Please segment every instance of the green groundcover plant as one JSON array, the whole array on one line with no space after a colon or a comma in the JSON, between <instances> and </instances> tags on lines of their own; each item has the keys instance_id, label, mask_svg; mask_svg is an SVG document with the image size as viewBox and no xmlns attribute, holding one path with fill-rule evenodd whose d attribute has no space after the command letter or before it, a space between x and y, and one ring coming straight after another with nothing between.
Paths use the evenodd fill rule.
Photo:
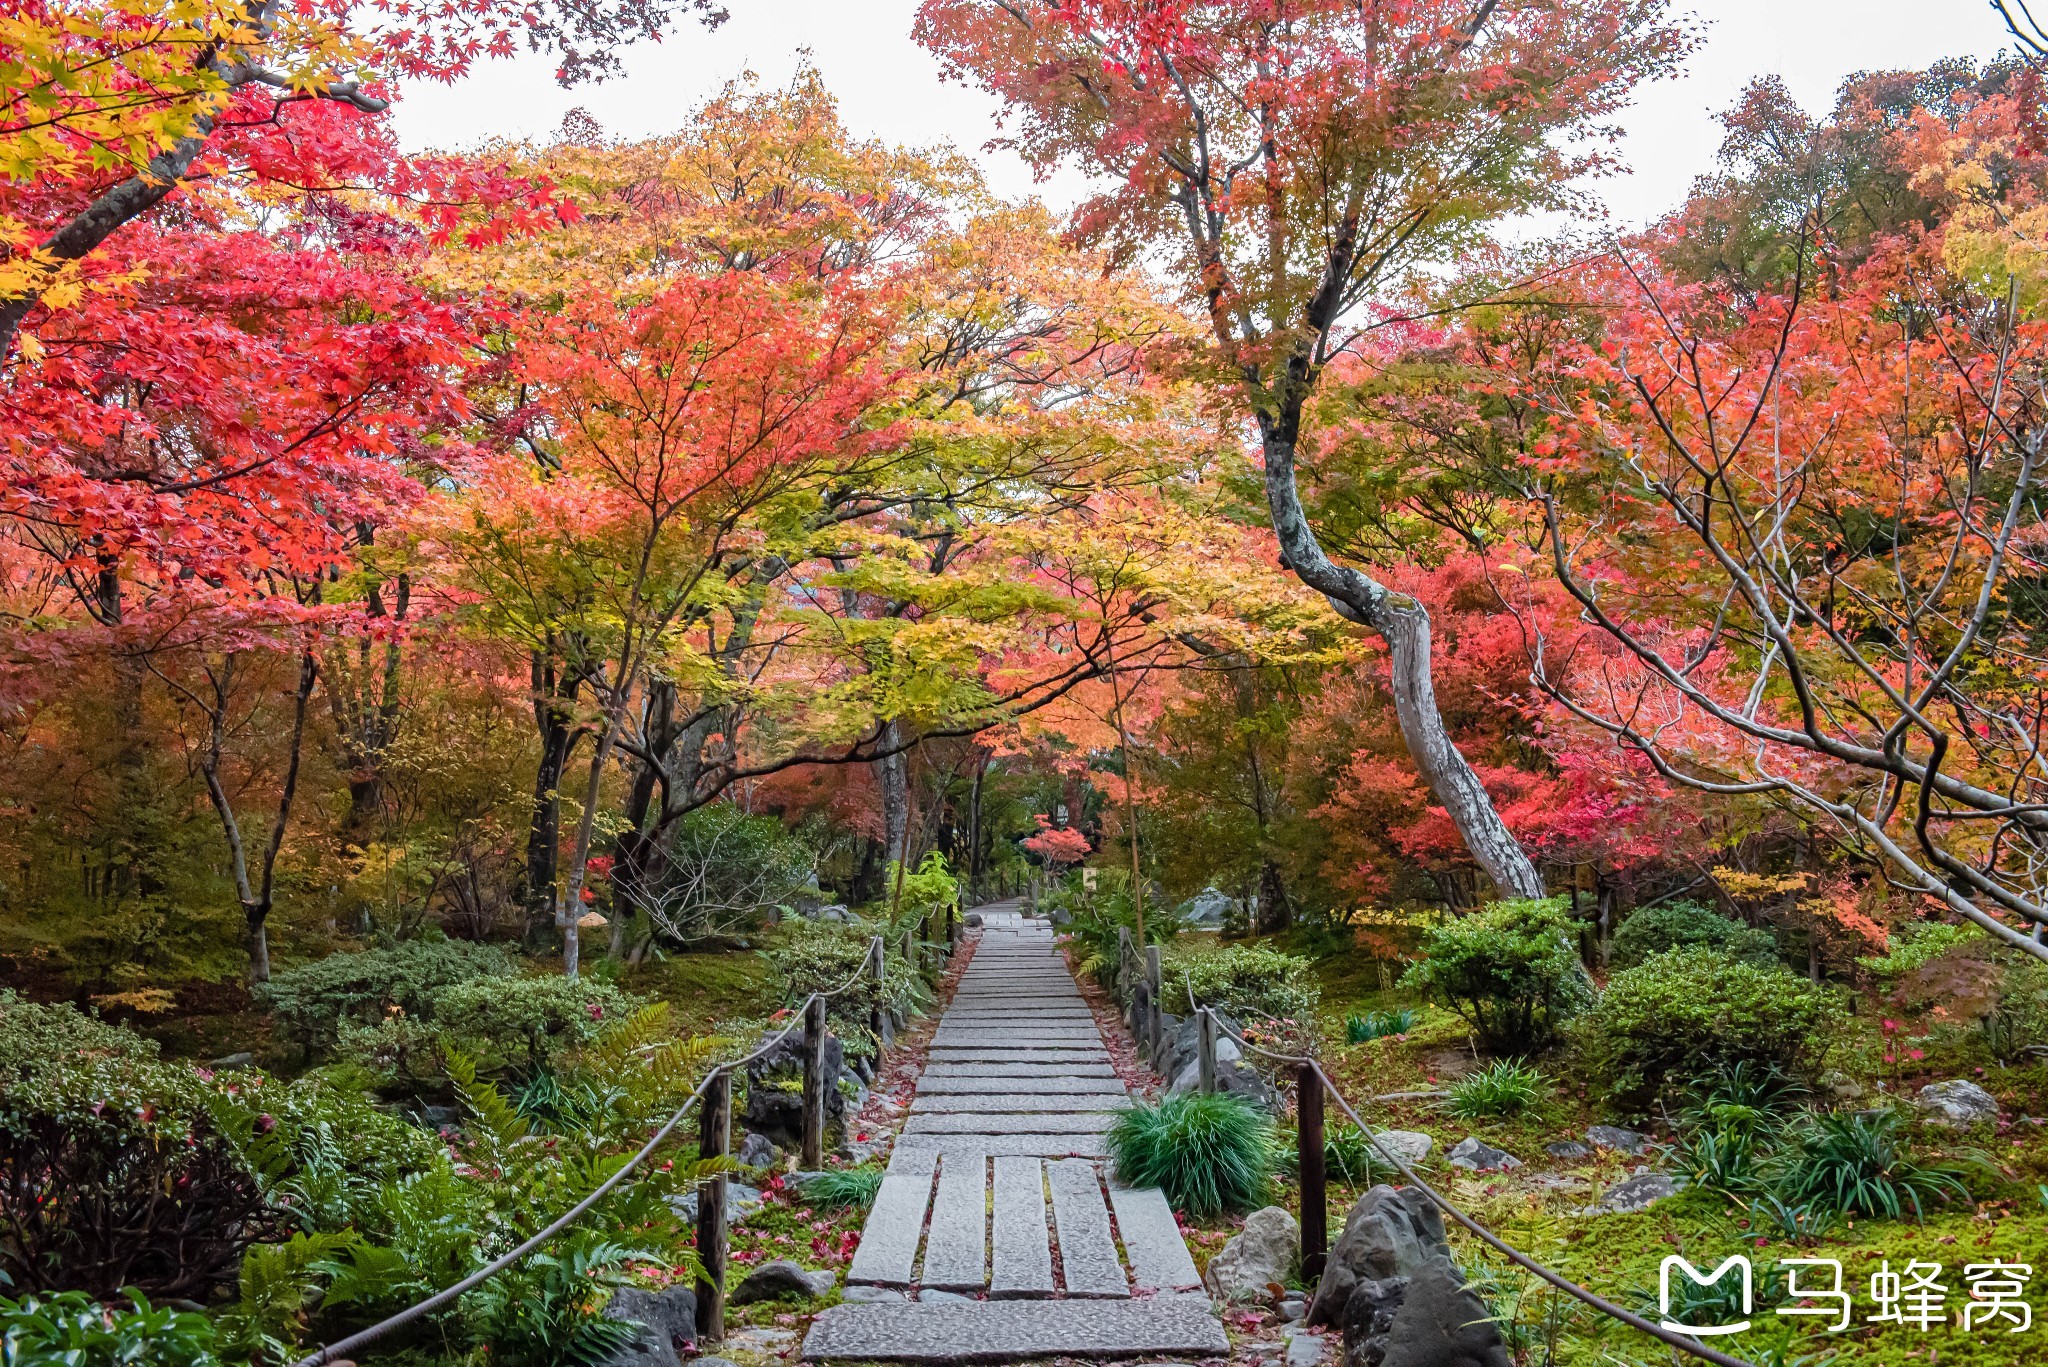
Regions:
<instances>
[{"instance_id":1,"label":"green groundcover plant","mask_svg":"<svg viewBox=\"0 0 2048 1367\"><path fill-rule=\"evenodd\" d=\"M1276 1132L1273 1120L1253 1103L1232 1094L1190 1092L1168 1096L1156 1105L1137 1105L1120 1114L1108 1137L1118 1179L1132 1186L1159 1186L1174 1209L1191 1218L1207 1218L1229 1212L1254 1209L1267 1203L1276 1166Z\"/></svg>"}]
</instances>

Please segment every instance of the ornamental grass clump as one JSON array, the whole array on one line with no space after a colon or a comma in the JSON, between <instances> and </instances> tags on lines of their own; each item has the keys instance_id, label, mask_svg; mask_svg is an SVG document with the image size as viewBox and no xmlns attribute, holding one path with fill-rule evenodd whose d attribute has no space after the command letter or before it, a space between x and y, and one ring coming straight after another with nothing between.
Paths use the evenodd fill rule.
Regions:
<instances>
[{"instance_id":1,"label":"ornamental grass clump","mask_svg":"<svg viewBox=\"0 0 2048 1367\"><path fill-rule=\"evenodd\" d=\"M1207 1218L1230 1212L1251 1210L1267 1204L1276 1164L1275 1128L1272 1119L1254 1104L1232 1094L1191 1092L1169 1096L1156 1105L1137 1105L1121 1114L1108 1137L1118 1179L1132 1186L1159 1186L1175 1210L1190 1218Z\"/></svg>"},{"instance_id":2,"label":"ornamental grass clump","mask_svg":"<svg viewBox=\"0 0 2048 1367\"><path fill-rule=\"evenodd\" d=\"M1364 1015L1349 1015L1346 1019L1346 1041L1350 1044L1361 1044L1379 1039L1405 1035L1413 1028L1418 1015L1411 1007L1393 1010L1368 1012Z\"/></svg>"},{"instance_id":3,"label":"ornamental grass clump","mask_svg":"<svg viewBox=\"0 0 2048 1367\"><path fill-rule=\"evenodd\" d=\"M1820 1114L1796 1127L1771 1176L1773 1193L1788 1206L1841 1215L1901 1219L1909 1213L1916 1222L1923 1220L1928 1202L1973 1204L1967 1178L1972 1170L1996 1171L1984 1156L1970 1151L1953 1160L1928 1160L1914 1153L1900 1132L1896 1111Z\"/></svg>"},{"instance_id":4,"label":"ornamental grass clump","mask_svg":"<svg viewBox=\"0 0 2048 1367\"><path fill-rule=\"evenodd\" d=\"M821 1172L805 1180L798 1188L798 1193L803 1201L818 1209L837 1210L866 1209L871 1206L878 1192L884 1176L882 1168L857 1167L840 1170Z\"/></svg>"},{"instance_id":5,"label":"ornamental grass clump","mask_svg":"<svg viewBox=\"0 0 2048 1367\"><path fill-rule=\"evenodd\" d=\"M1548 1079L1536 1068L1511 1060L1499 1060L1457 1081L1450 1089L1445 1109L1459 1119L1505 1118L1519 1115L1537 1103L1549 1088Z\"/></svg>"}]
</instances>

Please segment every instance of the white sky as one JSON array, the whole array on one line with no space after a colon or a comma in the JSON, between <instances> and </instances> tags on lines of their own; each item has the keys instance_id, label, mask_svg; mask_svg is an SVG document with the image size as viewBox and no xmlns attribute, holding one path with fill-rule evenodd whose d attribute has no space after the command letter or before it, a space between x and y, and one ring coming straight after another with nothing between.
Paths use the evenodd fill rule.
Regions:
<instances>
[{"instance_id":1,"label":"white sky","mask_svg":"<svg viewBox=\"0 0 2048 1367\"><path fill-rule=\"evenodd\" d=\"M458 86L413 88L397 112L399 129L410 148L461 148L494 137L545 138L572 107L583 106L613 135L633 137L671 130L728 79L750 69L772 84L786 80L806 50L841 103L842 118L852 131L900 144L952 143L982 160L994 189L1011 197L1037 193L1058 209L1070 206L1083 188L1081 178L1069 172L1039 186L1016 156L982 149L997 132L994 102L977 90L940 82L937 63L908 37L917 0L727 0L733 18L710 34L691 26L628 53L626 78L565 91L552 80L552 63L536 58L487 62ZM1862 70L1923 66L1948 56L1989 57L2008 41L1986 0L1695 0L1689 7L1707 22L1707 39L1682 76L1647 89L1621 120L1628 133L1620 151L1631 170L1596 187L1619 228L1633 226L1676 207L1694 176L1710 168L1721 133L1711 114L1727 107L1753 76L1778 72L1809 111L1824 112L1843 76Z\"/></svg>"}]
</instances>

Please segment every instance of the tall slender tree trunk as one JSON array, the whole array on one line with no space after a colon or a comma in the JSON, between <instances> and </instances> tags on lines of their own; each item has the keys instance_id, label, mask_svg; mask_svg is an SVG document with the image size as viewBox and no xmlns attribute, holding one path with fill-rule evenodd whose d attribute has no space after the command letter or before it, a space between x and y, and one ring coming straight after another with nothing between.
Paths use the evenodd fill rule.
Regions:
<instances>
[{"instance_id":1,"label":"tall slender tree trunk","mask_svg":"<svg viewBox=\"0 0 2048 1367\"><path fill-rule=\"evenodd\" d=\"M1335 564L1324 554L1300 502L1295 473L1295 444L1299 433L1300 401L1279 417L1261 415L1267 500L1284 562L1307 586L1323 594L1339 614L1374 631L1390 646L1392 691L1402 736L1419 772L1460 833L1469 852L1505 898L1540 898L1546 894L1542 877L1500 817L1481 781L1450 739L1435 699L1431 669L1431 624L1427 610L1419 601L1391 590L1357 570Z\"/></svg>"},{"instance_id":2,"label":"tall slender tree trunk","mask_svg":"<svg viewBox=\"0 0 2048 1367\"><path fill-rule=\"evenodd\" d=\"M910 807L907 752L898 749L875 762L884 807L885 843L888 858L907 865L909 858L908 844ZM881 737L885 747L899 747L902 738L901 723L892 719L885 724Z\"/></svg>"},{"instance_id":3,"label":"tall slender tree trunk","mask_svg":"<svg viewBox=\"0 0 2048 1367\"><path fill-rule=\"evenodd\" d=\"M530 933L553 921L560 841L560 788L574 739L572 707L579 688L576 681L565 677L557 662L544 652L534 651L530 661L535 719L540 739L540 754L536 770L529 823L523 897Z\"/></svg>"}]
</instances>

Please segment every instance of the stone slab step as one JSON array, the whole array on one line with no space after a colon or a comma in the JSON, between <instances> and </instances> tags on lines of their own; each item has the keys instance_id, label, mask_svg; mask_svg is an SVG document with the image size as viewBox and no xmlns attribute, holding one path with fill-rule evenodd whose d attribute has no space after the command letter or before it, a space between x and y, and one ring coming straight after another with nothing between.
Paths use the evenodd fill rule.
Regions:
<instances>
[{"instance_id":1,"label":"stone slab step","mask_svg":"<svg viewBox=\"0 0 2048 1367\"><path fill-rule=\"evenodd\" d=\"M1108 1154L1104 1135L1092 1133L981 1134L971 1135L940 1133L906 1133L898 1137L892 1152L892 1167L898 1162L926 1153L978 1153L989 1156L1010 1155L1032 1155L1044 1157L1076 1156L1100 1159Z\"/></svg>"},{"instance_id":2,"label":"stone slab step","mask_svg":"<svg viewBox=\"0 0 2048 1367\"><path fill-rule=\"evenodd\" d=\"M1108 1185L1111 1203L1132 1276L1137 1289L1194 1290L1201 1286L1200 1276L1178 1228L1174 1215L1162 1192L1156 1188L1130 1188L1110 1178Z\"/></svg>"},{"instance_id":3,"label":"stone slab step","mask_svg":"<svg viewBox=\"0 0 2048 1367\"><path fill-rule=\"evenodd\" d=\"M933 1156L916 1151L902 1152L899 1144L871 1207L847 1275L848 1281L890 1286L908 1286L914 1279L915 1262L934 1182Z\"/></svg>"},{"instance_id":4,"label":"stone slab step","mask_svg":"<svg viewBox=\"0 0 2048 1367\"><path fill-rule=\"evenodd\" d=\"M1042 1163L1037 1157L1007 1156L993 1158L993 1223L990 1296L998 1299L1052 1295L1054 1287Z\"/></svg>"},{"instance_id":5,"label":"stone slab step","mask_svg":"<svg viewBox=\"0 0 2048 1367\"><path fill-rule=\"evenodd\" d=\"M985 1284L987 1273L986 1249L988 1216L987 1161L981 1155L947 1155L941 1161L921 1279L923 1286L957 1290L978 1290Z\"/></svg>"},{"instance_id":6,"label":"stone slab step","mask_svg":"<svg viewBox=\"0 0 2048 1367\"><path fill-rule=\"evenodd\" d=\"M1031 1357L1127 1358L1159 1354L1226 1356L1231 1349L1224 1330L1204 1298L1189 1296L1089 1302L1032 1300L932 1303L862 1303L833 1306L815 1318L802 1348L806 1360L876 1360L941 1363L1004 1363Z\"/></svg>"},{"instance_id":7,"label":"stone slab step","mask_svg":"<svg viewBox=\"0 0 2048 1367\"><path fill-rule=\"evenodd\" d=\"M954 1063L939 1058L928 1063L923 1082L948 1079L987 1078L1047 1079L1066 1078L1095 1080L1114 1079L1117 1075L1113 1066L1105 1061L1099 1062L1028 1060L1004 1062L960 1061Z\"/></svg>"},{"instance_id":8,"label":"stone slab step","mask_svg":"<svg viewBox=\"0 0 2048 1367\"><path fill-rule=\"evenodd\" d=\"M1119 1093L949 1094L932 1094L921 1092L912 1105L912 1113L1022 1113L1105 1112L1123 1109L1128 1105L1128 1099Z\"/></svg>"},{"instance_id":9,"label":"stone slab step","mask_svg":"<svg viewBox=\"0 0 2048 1367\"><path fill-rule=\"evenodd\" d=\"M934 1046L928 1057L935 1062L1024 1063L1106 1063L1110 1060L1106 1048L1099 1045L1087 1049L1003 1048L984 1046Z\"/></svg>"},{"instance_id":10,"label":"stone slab step","mask_svg":"<svg viewBox=\"0 0 2048 1367\"><path fill-rule=\"evenodd\" d=\"M1040 1097L1067 1096L1091 1096L1121 1100L1128 1095L1125 1086L1113 1076L1097 1077L1075 1077L1055 1074L1039 1076L1013 1073L991 1075L947 1076L928 1075L918 1084L917 1097L1028 1094Z\"/></svg>"},{"instance_id":11,"label":"stone slab step","mask_svg":"<svg viewBox=\"0 0 2048 1367\"><path fill-rule=\"evenodd\" d=\"M906 1122L904 1134L979 1134L992 1135L1017 1134L1067 1135L1105 1132L1115 1125L1118 1116L1112 1113L962 1114L936 1113L913 1113Z\"/></svg>"},{"instance_id":12,"label":"stone slab step","mask_svg":"<svg viewBox=\"0 0 2048 1367\"><path fill-rule=\"evenodd\" d=\"M1109 1215L1096 1165L1086 1160L1068 1159L1045 1164L1052 1200L1064 1285L1068 1296L1128 1297L1129 1287L1112 1238Z\"/></svg>"}]
</instances>

